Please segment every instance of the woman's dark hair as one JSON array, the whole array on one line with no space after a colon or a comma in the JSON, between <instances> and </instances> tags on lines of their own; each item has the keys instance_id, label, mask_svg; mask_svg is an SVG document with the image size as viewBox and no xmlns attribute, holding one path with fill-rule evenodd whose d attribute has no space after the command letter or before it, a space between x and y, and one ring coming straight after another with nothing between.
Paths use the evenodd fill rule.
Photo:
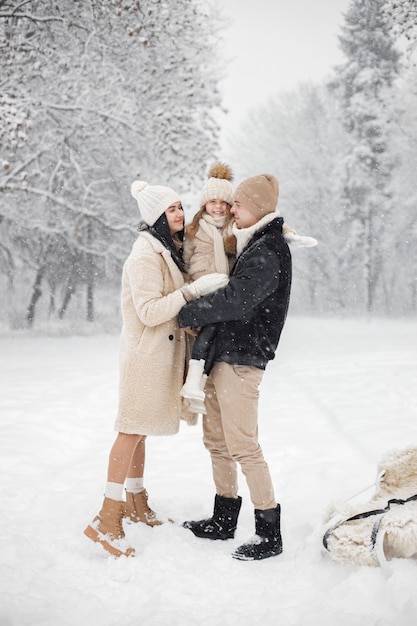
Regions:
<instances>
[{"instance_id":1,"label":"woman's dark hair","mask_svg":"<svg viewBox=\"0 0 417 626\"><path fill-rule=\"evenodd\" d=\"M143 222L139 225L138 230L141 231L146 231L153 235L157 239L171 252L171 256L181 272L185 272L185 265L183 259L183 250L182 245L179 250L178 250L174 243L173 238L170 232L167 220L165 213L164 212L152 226L150 226ZM184 238L184 229L174 235L182 242Z\"/></svg>"}]
</instances>

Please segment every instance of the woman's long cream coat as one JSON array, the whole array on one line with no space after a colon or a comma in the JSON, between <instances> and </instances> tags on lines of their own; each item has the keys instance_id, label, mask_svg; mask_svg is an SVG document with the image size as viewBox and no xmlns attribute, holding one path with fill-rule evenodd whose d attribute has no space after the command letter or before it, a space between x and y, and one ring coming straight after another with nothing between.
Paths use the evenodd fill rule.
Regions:
<instances>
[{"instance_id":1,"label":"woman's long cream coat","mask_svg":"<svg viewBox=\"0 0 417 626\"><path fill-rule=\"evenodd\" d=\"M120 386L118 415L115 426L117 431L129 434L154 435L171 435L178 432L182 409L182 400L179 393L183 384L186 359L186 332L178 327L177 315L186 302L180 289L184 283L184 277L172 258L170 253L158 240L148 233L144 232L139 235L124 265L122 279L121 307L123 319L120 350Z\"/></svg>"}]
</instances>

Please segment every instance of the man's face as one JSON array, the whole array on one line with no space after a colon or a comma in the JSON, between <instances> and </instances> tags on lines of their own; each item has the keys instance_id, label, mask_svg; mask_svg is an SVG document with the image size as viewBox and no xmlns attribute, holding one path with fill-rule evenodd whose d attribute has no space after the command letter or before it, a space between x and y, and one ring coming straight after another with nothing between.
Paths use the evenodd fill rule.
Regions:
<instances>
[{"instance_id":1,"label":"man's face","mask_svg":"<svg viewBox=\"0 0 417 626\"><path fill-rule=\"evenodd\" d=\"M247 228L257 223L257 218L246 208L238 201L235 199L231 208L231 213L233 214L234 220L238 229Z\"/></svg>"}]
</instances>

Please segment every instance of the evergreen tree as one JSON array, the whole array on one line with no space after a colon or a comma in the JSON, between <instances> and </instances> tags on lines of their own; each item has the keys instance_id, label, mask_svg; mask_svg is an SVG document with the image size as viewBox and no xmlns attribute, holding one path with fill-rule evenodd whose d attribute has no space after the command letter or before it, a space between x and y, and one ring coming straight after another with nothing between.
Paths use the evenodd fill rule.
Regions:
<instances>
[{"instance_id":1,"label":"evergreen tree","mask_svg":"<svg viewBox=\"0 0 417 626\"><path fill-rule=\"evenodd\" d=\"M402 314L410 312L415 314L417 310L417 279L416 275L417 259L417 195L415 183L415 174L417 163L417 120L416 109L417 85L416 81L417 29L417 0L386 0L383 13L388 26L401 47L405 52L405 60L400 83L396 95L396 107L399 114L395 130L394 140L398 162L394 184L396 203L401 209L402 215L396 214L395 230L397 234L396 241L396 250L399 261L397 267L393 269L390 278L390 287L394 296L393 300L396 310Z\"/></svg>"},{"instance_id":2,"label":"evergreen tree","mask_svg":"<svg viewBox=\"0 0 417 626\"><path fill-rule=\"evenodd\" d=\"M389 105L390 91L399 70L399 52L395 49L393 37L383 16L384 0L352 0L346 15L340 38L340 45L346 57L346 63L336 69L336 77L332 84L340 103L342 120L349 136L344 160L343 191L344 204L340 219L340 231L346 242L344 251L345 263L341 266L342 274L340 278L346 286L348 296L353 299L364 300L368 313L374 310L378 284L383 273L385 256L384 249L389 231L392 227L392 206L390 184L395 163L390 152L390 130L393 110Z\"/></svg>"}]
</instances>

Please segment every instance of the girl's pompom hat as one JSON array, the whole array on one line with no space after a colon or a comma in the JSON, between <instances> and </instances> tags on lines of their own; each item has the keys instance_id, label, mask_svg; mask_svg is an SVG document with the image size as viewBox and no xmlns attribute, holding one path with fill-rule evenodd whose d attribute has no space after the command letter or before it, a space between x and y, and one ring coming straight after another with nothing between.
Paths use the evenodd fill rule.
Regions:
<instances>
[{"instance_id":1,"label":"girl's pompom hat","mask_svg":"<svg viewBox=\"0 0 417 626\"><path fill-rule=\"evenodd\" d=\"M150 186L146 181L134 181L131 186L131 194L138 204L140 214L144 222L152 227L162 214L174 203L181 201L177 193L168 187L162 186Z\"/></svg>"},{"instance_id":2,"label":"girl's pompom hat","mask_svg":"<svg viewBox=\"0 0 417 626\"><path fill-rule=\"evenodd\" d=\"M210 169L208 173L208 180L203 187L201 193L200 208L204 207L209 200L220 199L231 205L233 204L234 189L231 183L233 176L230 167L223 163L215 163Z\"/></svg>"}]
</instances>

